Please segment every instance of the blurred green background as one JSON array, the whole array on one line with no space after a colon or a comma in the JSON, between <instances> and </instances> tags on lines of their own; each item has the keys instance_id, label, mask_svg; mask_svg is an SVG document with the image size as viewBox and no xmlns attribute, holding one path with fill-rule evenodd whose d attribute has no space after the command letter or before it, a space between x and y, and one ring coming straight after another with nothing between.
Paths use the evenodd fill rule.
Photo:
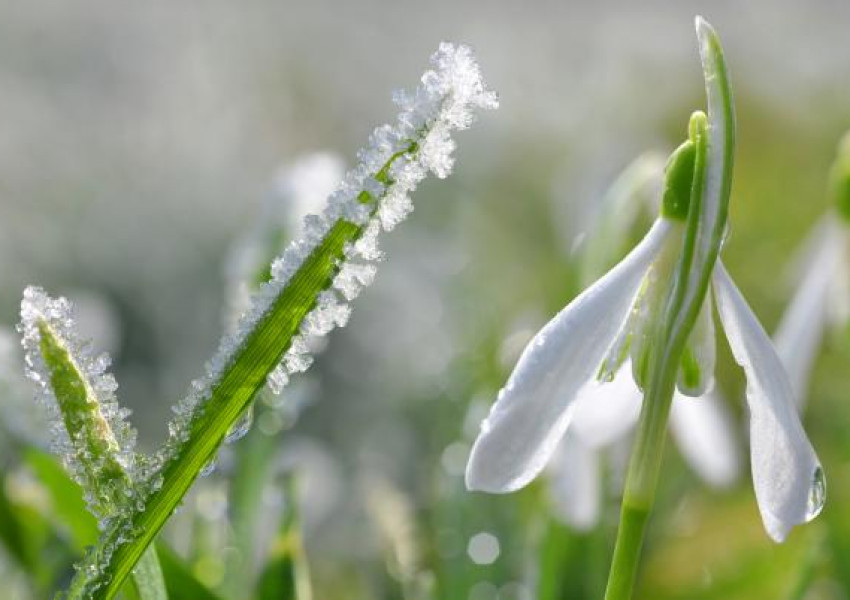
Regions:
<instances>
[{"instance_id":1,"label":"blurred green background","mask_svg":"<svg viewBox=\"0 0 850 600\"><path fill-rule=\"evenodd\" d=\"M792 291L783 275L796 249L827 207L826 178L838 139L850 125L850 4L843 2L532 2L294 2L242 1L116 3L104 1L0 0L0 324L14 326L23 286L36 284L79 301L87 334L113 354L122 403L132 408L142 447L152 449L163 439L170 410L214 350L223 328L225 258L232 242L250 228L279 168L316 149L338 152L350 166L374 125L393 120L392 89L413 86L440 40L464 41L475 49L487 81L501 96L501 109L459 136L456 172L446 181L427 181L415 195L416 213L383 241L387 257L375 284L358 300L349 327L335 333L310 373L287 394L309 398L298 419L286 420L274 446L284 469L293 465L305 485L304 538L317 600L440 598L450 600L568 599L601 597L617 518L617 489L608 492L601 526L591 533L573 533L554 519L543 481L509 497L469 494L463 487L462 468L478 423L516 360L516 340L526 338L577 293L581 240L609 184L632 159L645 150L669 151L684 137L688 114L705 104L692 18L700 12L721 32L736 92L739 141L725 263L768 331L773 330ZM791 598L796 585L812 579L800 599L850 599L850 371L850 337L832 335L816 363L804 423L828 475L828 501L822 516L777 547L763 531L747 473L729 492L710 492L669 448L637 597L648 600ZM228 551L227 499L228 453L215 474L201 481L166 535L210 587L222 586ZM43 506L38 486L14 447L1 458L8 495L23 505ZM744 437L743 378L722 341L718 379ZM12 556L0 555L5 598L34 598ZM272 531L280 516L273 498L266 509Z\"/></svg>"}]
</instances>

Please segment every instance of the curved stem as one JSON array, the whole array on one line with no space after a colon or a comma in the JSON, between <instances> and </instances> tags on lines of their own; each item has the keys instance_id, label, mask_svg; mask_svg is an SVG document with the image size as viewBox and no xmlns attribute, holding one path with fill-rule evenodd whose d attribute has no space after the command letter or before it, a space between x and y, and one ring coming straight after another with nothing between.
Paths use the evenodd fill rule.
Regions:
<instances>
[{"instance_id":1,"label":"curved stem","mask_svg":"<svg viewBox=\"0 0 850 600\"><path fill-rule=\"evenodd\" d=\"M658 385L651 387L646 395L639 423L637 437L630 461L621 511L621 518L608 582L604 600L627 600L631 598L645 530L654 500L656 487L665 444L667 424L675 383L677 361L667 361Z\"/></svg>"}]
</instances>

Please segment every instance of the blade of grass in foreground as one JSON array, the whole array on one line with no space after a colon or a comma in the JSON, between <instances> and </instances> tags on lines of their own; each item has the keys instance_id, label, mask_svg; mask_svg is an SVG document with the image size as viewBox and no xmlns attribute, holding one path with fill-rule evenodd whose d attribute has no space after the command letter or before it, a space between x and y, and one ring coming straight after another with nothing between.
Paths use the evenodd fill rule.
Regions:
<instances>
[{"instance_id":1,"label":"blade of grass in foreground","mask_svg":"<svg viewBox=\"0 0 850 600\"><path fill-rule=\"evenodd\" d=\"M67 594L72 599L112 599L141 556L181 501L196 477L213 463L218 447L266 381L275 389L283 388L291 374L305 370L310 364L308 337L325 334L346 322L351 308L347 305L374 276L378 233L396 226L413 208L408 195L429 171L441 178L450 174L454 144L449 133L470 126L475 108L496 108L496 96L486 89L469 48L443 43L432 57L433 70L426 72L414 94L398 94L394 100L403 108L395 127L385 126L374 131L368 150L360 153L361 164L348 174L322 214L305 219L305 238L292 244L272 266L272 280L257 293L234 336L226 336L203 378L193 383L192 393L176 407L177 416L169 426L169 440L146 467L142 492L128 513L108 529L80 566Z\"/></svg>"}]
</instances>

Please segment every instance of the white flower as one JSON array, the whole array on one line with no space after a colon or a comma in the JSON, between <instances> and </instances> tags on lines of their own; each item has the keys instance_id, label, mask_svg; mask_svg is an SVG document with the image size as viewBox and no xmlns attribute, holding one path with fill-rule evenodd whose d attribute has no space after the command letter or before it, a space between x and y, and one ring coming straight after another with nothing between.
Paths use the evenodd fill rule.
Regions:
<instances>
[{"instance_id":1,"label":"white flower","mask_svg":"<svg viewBox=\"0 0 850 600\"><path fill-rule=\"evenodd\" d=\"M614 378L625 365L625 355L630 352L638 383L642 378L639 367L646 351L646 332L659 312L658 295L670 277L685 224L660 216L642 241L617 265L577 297L537 333L526 348L485 422L472 450L465 478L470 489L501 493L517 490L531 481L546 465L566 432L587 385L597 377ZM747 399L750 412L751 461L757 501L768 534L780 542L794 525L810 520L820 512L825 497L822 469L797 416L792 389L772 344L719 260L713 270L711 295L707 296L685 352L694 358L679 370L678 387L681 393L698 397L710 390L713 382L714 342L711 302L712 296L735 359L744 369L747 379Z\"/></svg>"},{"instance_id":2,"label":"white flower","mask_svg":"<svg viewBox=\"0 0 850 600\"><path fill-rule=\"evenodd\" d=\"M547 468L548 490L557 517L575 529L585 531L594 528L598 522L601 491L601 459L609 464L612 484L622 484L616 476L625 462L620 451L639 418L642 394L631 375L631 365L629 359L608 383L592 379L579 392L568 433L563 438ZM646 152L630 163L612 184L599 203L598 214L593 216L580 261L582 282L590 284L614 264L627 249L629 234L642 217L658 213L660 195L664 182L665 160L659 152ZM733 422L723 399L713 389L696 401L677 392L673 398L670 420L671 433L684 459L705 482L716 488L728 487L737 480L741 469L740 449Z\"/></svg>"},{"instance_id":3,"label":"white flower","mask_svg":"<svg viewBox=\"0 0 850 600\"><path fill-rule=\"evenodd\" d=\"M632 378L630 362L625 362L610 383L591 380L579 392L568 431L561 442L546 470L549 482L549 494L558 517L567 524L580 531L590 530L597 525L601 500L600 487L601 469L598 464L603 453L610 454L613 446L625 441L638 421L641 406L642 394ZM690 398L676 391L671 407L670 426L672 437L685 461L700 478L711 486L720 489L730 487L740 475L741 459L739 446L731 416L721 396L713 390L698 398Z\"/></svg>"},{"instance_id":4,"label":"white flower","mask_svg":"<svg viewBox=\"0 0 850 600\"><path fill-rule=\"evenodd\" d=\"M850 321L850 232L846 223L831 214L816 227L807 243L800 267L801 276L796 283L796 291L777 328L774 338L777 351L784 365L801 410L805 400L809 376L826 328L844 328Z\"/></svg>"},{"instance_id":5,"label":"white flower","mask_svg":"<svg viewBox=\"0 0 850 600\"><path fill-rule=\"evenodd\" d=\"M794 270L796 291L777 328L774 338L777 351L784 364L801 409L805 400L809 376L826 328L843 329L850 323L850 138L850 137L849 131L839 143L837 156L830 173L829 189L834 210L820 221L809 235L799 256L795 261Z\"/></svg>"}]
</instances>

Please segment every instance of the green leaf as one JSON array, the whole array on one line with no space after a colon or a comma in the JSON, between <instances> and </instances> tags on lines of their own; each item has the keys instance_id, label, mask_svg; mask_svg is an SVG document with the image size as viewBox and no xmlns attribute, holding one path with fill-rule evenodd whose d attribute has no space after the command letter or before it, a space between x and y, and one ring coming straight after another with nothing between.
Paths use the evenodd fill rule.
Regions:
<instances>
[{"instance_id":1,"label":"green leaf","mask_svg":"<svg viewBox=\"0 0 850 600\"><path fill-rule=\"evenodd\" d=\"M39 567L38 558L38 548L33 544L33 540L28 534L30 529L27 525L27 516L22 508L13 503L6 493L5 481L0 481L0 539L9 555L15 560L22 569L29 573L36 573Z\"/></svg>"},{"instance_id":2,"label":"green leaf","mask_svg":"<svg viewBox=\"0 0 850 600\"><path fill-rule=\"evenodd\" d=\"M257 530L266 515L261 514L263 491L270 479L277 445L279 441L276 437L265 434L259 428L253 428L236 448L235 455L236 464L230 486L229 504L234 543L238 551L239 562L233 561L229 566L225 587L233 598L253 586L256 571L248 559L254 555L257 542ZM272 410L264 407L257 406L262 410Z\"/></svg>"},{"instance_id":3,"label":"green leaf","mask_svg":"<svg viewBox=\"0 0 850 600\"><path fill-rule=\"evenodd\" d=\"M600 597L603 592L608 549L605 537L605 527L599 526L589 533L576 533L554 519L549 519L540 548L539 559L536 564L538 576L536 600L569 600L573 598L591 598Z\"/></svg>"},{"instance_id":4,"label":"green leaf","mask_svg":"<svg viewBox=\"0 0 850 600\"><path fill-rule=\"evenodd\" d=\"M280 527L269 560L260 577L255 596L257 600L311 600L312 596L308 566L301 539L294 480L290 475L286 481L285 505Z\"/></svg>"},{"instance_id":5,"label":"green leaf","mask_svg":"<svg viewBox=\"0 0 850 600\"><path fill-rule=\"evenodd\" d=\"M139 600L169 600L169 595L167 591L163 573L159 563L156 551L154 546L149 546L135 566L131 579L132 585Z\"/></svg>"},{"instance_id":6,"label":"green leaf","mask_svg":"<svg viewBox=\"0 0 850 600\"><path fill-rule=\"evenodd\" d=\"M95 543L99 535L96 519L87 511L80 487L68 475L52 455L34 448L29 448L23 456L26 464L47 491L51 501L51 511L60 523L68 529L74 548L81 556L86 547Z\"/></svg>"},{"instance_id":7,"label":"green leaf","mask_svg":"<svg viewBox=\"0 0 850 600\"><path fill-rule=\"evenodd\" d=\"M197 579L185 564L169 547L162 543L156 543L156 549L170 600L220 600L218 596Z\"/></svg>"},{"instance_id":8,"label":"green leaf","mask_svg":"<svg viewBox=\"0 0 850 600\"><path fill-rule=\"evenodd\" d=\"M72 352L70 345L45 317L37 317L35 321L39 344L38 348L72 448L67 457L88 492L93 511L100 517L116 513L127 500L126 492L130 486L130 481L118 458L120 448L107 418L102 410L101 402L86 372Z\"/></svg>"},{"instance_id":9,"label":"green leaf","mask_svg":"<svg viewBox=\"0 0 850 600\"><path fill-rule=\"evenodd\" d=\"M16 502L7 494L6 477L1 477L0 482L0 542L13 562L28 575L38 597L46 597L55 580L68 566L72 558L72 553L61 538L57 536L50 524L34 507Z\"/></svg>"}]
</instances>

